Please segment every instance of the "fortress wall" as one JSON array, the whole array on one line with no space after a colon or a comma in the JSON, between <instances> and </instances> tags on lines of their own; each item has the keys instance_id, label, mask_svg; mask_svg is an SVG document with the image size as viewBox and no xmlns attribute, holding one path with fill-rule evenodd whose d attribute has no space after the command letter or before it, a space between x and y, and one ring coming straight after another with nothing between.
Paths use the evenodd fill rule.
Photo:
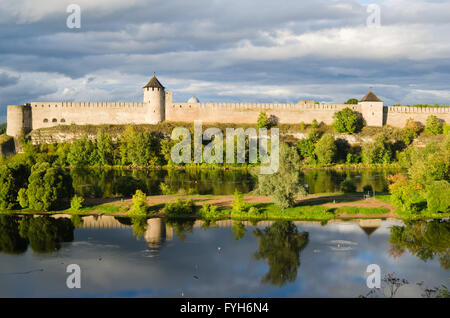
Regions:
<instances>
[{"instance_id":1,"label":"fortress wall","mask_svg":"<svg viewBox=\"0 0 450 318\"><path fill-rule=\"evenodd\" d=\"M450 122L450 107L423 107L395 106L384 106L383 112L385 124L394 127L403 128L409 118L413 118L414 120L423 124L424 125L426 124L426 120L428 116L433 115L449 124Z\"/></svg>"},{"instance_id":2,"label":"fortress wall","mask_svg":"<svg viewBox=\"0 0 450 318\"><path fill-rule=\"evenodd\" d=\"M277 117L280 123L289 124L297 124L301 122L310 123L315 119L326 124L331 124L333 121L333 113L346 107L350 107L356 111L361 112L360 105L328 104L315 104L311 103L289 104L249 103L174 103L166 106L166 120L170 121L191 122L195 120L202 120L203 122L214 123L218 122L225 123L241 123L252 124L256 122L260 112L265 111L268 116L273 115Z\"/></svg>"},{"instance_id":3,"label":"fortress wall","mask_svg":"<svg viewBox=\"0 0 450 318\"><path fill-rule=\"evenodd\" d=\"M94 125L105 124L128 124L130 123L143 124L148 122L148 109L147 104L135 102L31 102L31 108L32 128L35 129L60 125L68 125L72 124L83 125L90 124Z\"/></svg>"}]
</instances>

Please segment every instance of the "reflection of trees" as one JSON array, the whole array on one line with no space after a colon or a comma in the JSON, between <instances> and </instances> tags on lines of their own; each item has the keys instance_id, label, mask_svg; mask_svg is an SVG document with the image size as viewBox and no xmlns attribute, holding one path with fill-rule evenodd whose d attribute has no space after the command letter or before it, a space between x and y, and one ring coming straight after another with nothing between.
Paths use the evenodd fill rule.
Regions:
<instances>
[{"instance_id":1,"label":"reflection of trees","mask_svg":"<svg viewBox=\"0 0 450 318\"><path fill-rule=\"evenodd\" d=\"M179 240L183 242L186 239L187 233L192 233L193 228L195 221L194 219L168 219L166 223L166 224L174 229L174 233L179 239Z\"/></svg>"},{"instance_id":2,"label":"reflection of trees","mask_svg":"<svg viewBox=\"0 0 450 318\"><path fill-rule=\"evenodd\" d=\"M57 250L61 247L60 243L73 241L74 235L73 237L74 226L69 218L63 218L55 219L47 216L41 217L25 217L20 221L19 228L19 232L20 236L28 241L33 251L40 253L48 253Z\"/></svg>"},{"instance_id":3,"label":"reflection of trees","mask_svg":"<svg viewBox=\"0 0 450 318\"><path fill-rule=\"evenodd\" d=\"M138 241L141 237L145 234L147 227L147 218L144 216L139 216L137 217L132 217L131 220L133 232L133 233Z\"/></svg>"},{"instance_id":4,"label":"reflection of trees","mask_svg":"<svg viewBox=\"0 0 450 318\"><path fill-rule=\"evenodd\" d=\"M19 254L25 252L27 249L27 241L19 235L19 222L20 218L15 216L0 216L0 252L11 254Z\"/></svg>"},{"instance_id":5,"label":"reflection of trees","mask_svg":"<svg viewBox=\"0 0 450 318\"><path fill-rule=\"evenodd\" d=\"M406 222L404 226L395 226L391 227L391 235L389 239L390 245L390 254L396 256L402 255L406 249L412 254L424 261L431 260L435 257L438 258L442 268L446 269L450 269L450 222L443 220L433 220L431 221L412 221Z\"/></svg>"},{"instance_id":6,"label":"reflection of trees","mask_svg":"<svg viewBox=\"0 0 450 318\"><path fill-rule=\"evenodd\" d=\"M253 232L258 240L259 250L253 255L257 259L265 259L269 266L269 270L263 278L261 282L276 285L281 287L287 282L294 282L297 276L297 271L300 265L299 255L301 250L308 244L308 232L299 233L296 226L292 222L284 221L274 223L270 227L266 227L263 231L258 229Z\"/></svg>"},{"instance_id":7,"label":"reflection of trees","mask_svg":"<svg viewBox=\"0 0 450 318\"><path fill-rule=\"evenodd\" d=\"M233 233L234 233L235 240L237 241L245 236L246 230L246 229L243 223L241 222L235 222L232 226L231 228Z\"/></svg>"}]
</instances>

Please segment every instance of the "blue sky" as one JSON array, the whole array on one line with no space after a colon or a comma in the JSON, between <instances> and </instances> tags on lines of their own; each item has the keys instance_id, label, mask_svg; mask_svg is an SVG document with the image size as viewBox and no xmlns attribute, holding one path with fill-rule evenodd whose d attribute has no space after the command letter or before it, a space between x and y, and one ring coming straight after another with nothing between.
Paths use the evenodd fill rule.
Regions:
<instances>
[{"instance_id":1,"label":"blue sky","mask_svg":"<svg viewBox=\"0 0 450 318\"><path fill-rule=\"evenodd\" d=\"M202 101L236 101L295 102L300 99L314 99L319 101L341 103L351 97L361 98L370 87L388 104L401 103L450 103L450 1L400 0L372 1L338 0L269 1L229 0L159 1L137 0L69 0L2 0L0 14L0 119L4 122L7 104L21 104L32 101L142 101L141 88L155 72L167 89L172 90L176 101L184 101L194 94ZM65 9L71 2L81 6L81 29L69 29L66 25L68 14ZM380 5L381 27L369 28L366 23L368 15L367 6L370 2Z\"/></svg>"}]
</instances>

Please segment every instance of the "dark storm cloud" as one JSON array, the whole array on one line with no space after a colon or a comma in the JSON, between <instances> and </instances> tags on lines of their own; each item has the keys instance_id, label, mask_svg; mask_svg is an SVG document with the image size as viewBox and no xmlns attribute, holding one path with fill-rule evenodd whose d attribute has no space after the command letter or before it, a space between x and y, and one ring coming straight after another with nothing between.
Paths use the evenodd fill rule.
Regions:
<instances>
[{"instance_id":1,"label":"dark storm cloud","mask_svg":"<svg viewBox=\"0 0 450 318\"><path fill-rule=\"evenodd\" d=\"M175 100L184 100L195 94L202 100L233 101L285 101L294 102L302 98L313 98L320 101L341 102L350 97L361 97L370 86L388 103L402 102L409 103L450 103L450 42L449 1L399 0L380 1L382 27L374 30L366 27L367 11L366 2L349 0L284 1L187 1L101 0L95 1L79 0L82 16L82 29L67 29L66 24L66 6L74 1L48 0L44 1L18 0L3 0L0 15L0 91L1 115L5 114L4 104L24 103L34 100L139 100L141 87L155 71L167 87L175 92Z\"/></svg>"}]
</instances>

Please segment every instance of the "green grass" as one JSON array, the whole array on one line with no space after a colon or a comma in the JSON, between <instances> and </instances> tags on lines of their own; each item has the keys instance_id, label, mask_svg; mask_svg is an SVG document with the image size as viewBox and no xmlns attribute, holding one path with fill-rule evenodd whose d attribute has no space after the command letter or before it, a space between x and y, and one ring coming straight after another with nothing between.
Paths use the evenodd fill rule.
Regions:
<instances>
[{"instance_id":1,"label":"green grass","mask_svg":"<svg viewBox=\"0 0 450 318\"><path fill-rule=\"evenodd\" d=\"M346 206L344 207L340 207L335 210L336 215L342 215L340 214L351 215L361 214L366 215L376 215L385 214L389 212L389 209L385 208L375 208L355 207Z\"/></svg>"}]
</instances>

